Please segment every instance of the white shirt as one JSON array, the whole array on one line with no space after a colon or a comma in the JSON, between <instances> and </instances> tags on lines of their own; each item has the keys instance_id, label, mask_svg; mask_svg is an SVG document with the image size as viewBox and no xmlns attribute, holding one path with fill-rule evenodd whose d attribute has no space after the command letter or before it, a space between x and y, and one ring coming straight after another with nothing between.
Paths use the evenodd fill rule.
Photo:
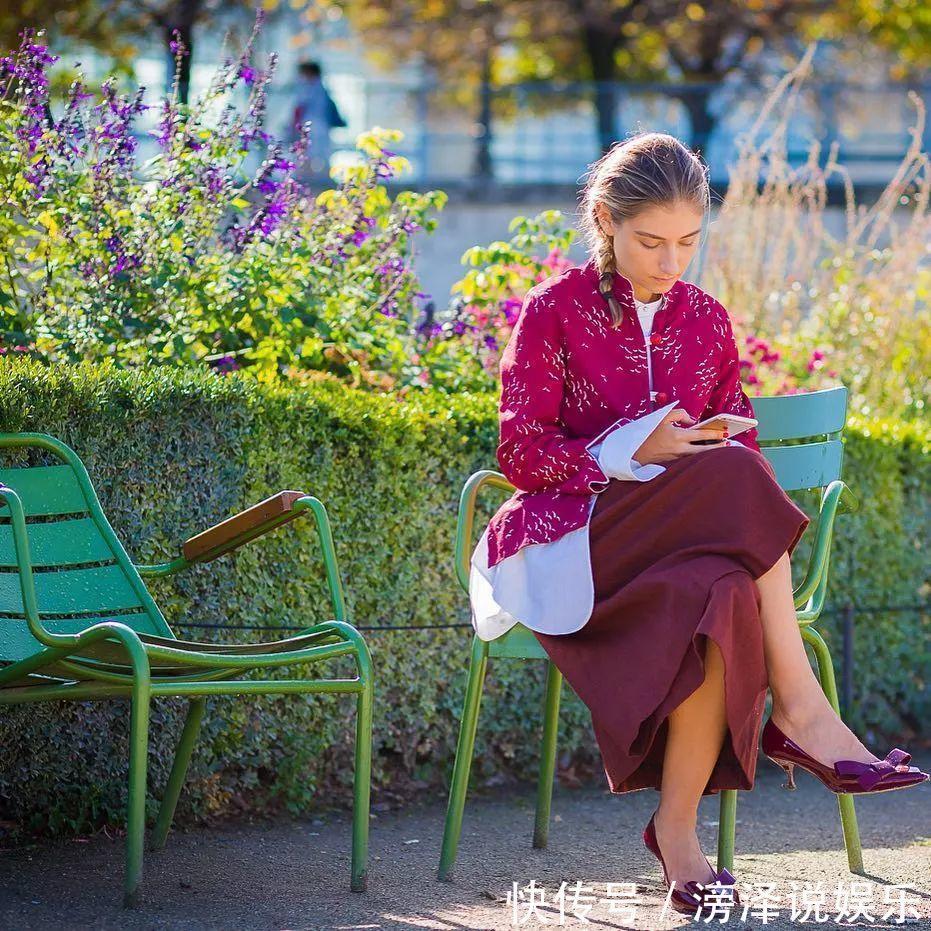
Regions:
<instances>
[{"instance_id":1,"label":"white shirt","mask_svg":"<svg viewBox=\"0 0 931 931\"><path fill-rule=\"evenodd\" d=\"M552 542L527 545L493 567L488 567L487 528L482 535L471 558L470 593L473 626L480 639L487 641L496 639L519 622L538 633L567 634L581 629L590 617L594 603L594 591L589 548L589 523L598 495L593 493L587 523ZM678 402L674 401L665 406L613 430L601 443L588 447L607 476L621 480L648 481L666 470L661 464L639 464L632 457L642 443ZM654 315L664 301L662 297L650 304L634 301L647 348L649 390L653 397L649 339Z\"/></svg>"}]
</instances>

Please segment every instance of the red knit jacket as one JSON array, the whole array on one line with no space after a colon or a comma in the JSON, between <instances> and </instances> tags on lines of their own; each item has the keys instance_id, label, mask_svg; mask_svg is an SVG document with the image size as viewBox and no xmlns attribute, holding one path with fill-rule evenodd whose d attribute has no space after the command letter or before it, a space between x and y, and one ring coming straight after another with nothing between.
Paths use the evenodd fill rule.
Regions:
<instances>
[{"instance_id":1,"label":"red knit jacket","mask_svg":"<svg viewBox=\"0 0 931 931\"><path fill-rule=\"evenodd\" d=\"M619 329L612 329L609 305L598 290L599 274L593 259L579 267L573 267L536 285L528 292L502 357L497 459L502 472L517 490L496 512L488 527L489 567L530 544L550 542L587 523L593 495L605 490L609 481L589 448L614 429L673 402L699 420L724 412L753 417L753 408L741 385L737 346L726 308L697 286L679 279L654 317L648 350L634 304L632 282L615 273L614 292L625 316ZM755 428L733 438L759 454ZM650 397L646 352L650 351L654 397Z\"/></svg>"}]
</instances>

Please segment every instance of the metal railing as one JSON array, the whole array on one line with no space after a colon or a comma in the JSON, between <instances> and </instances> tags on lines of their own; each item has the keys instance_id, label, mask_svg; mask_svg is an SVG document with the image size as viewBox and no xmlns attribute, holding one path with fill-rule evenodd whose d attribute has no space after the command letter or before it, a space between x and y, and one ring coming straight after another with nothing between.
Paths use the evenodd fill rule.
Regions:
<instances>
[{"instance_id":1,"label":"metal railing","mask_svg":"<svg viewBox=\"0 0 931 931\"><path fill-rule=\"evenodd\" d=\"M586 166L599 157L604 147L638 129L670 132L700 151L711 169L711 184L725 187L740 138L755 121L770 90L760 83L697 84L557 82L533 82L502 88L484 84L462 99L459 89L425 82L374 81L354 74L328 75L326 83L348 125L330 132L333 149L332 164L356 160L356 135L377 126L401 130L405 137L390 148L410 161L411 171L397 180L403 185L468 185L480 194L482 185L499 186L578 185ZM916 114L907 92L914 91L931 111L931 78L926 80L865 86L835 81L811 81L801 89L788 127L787 154L792 166L804 164L813 141L821 145L820 164L825 164L832 143L838 146L838 161L849 171L855 185L886 185L906 152ZM267 129L279 137L286 133L294 102L293 84L274 84L269 88ZM138 133L140 160L156 153L155 141L141 124ZM931 151L931 118L924 127L923 149Z\"/></svg>"},{"instance_id":2,"label":"metal railing","mask_svg":"<svg viewBox=\"0 0 931 931\"><path fill-rule=\"evenodd\" d=\"M637 129L668 131L701 151L711 168L713 184L725 183L739 140L756 119L771 89L758 83L698 84L558 82L536 82L501 88L481 84L466 102L456 98L453 89L425 83L372 82L352 76L334 75L327 84L350 125L331 134L339 157L349 157L356 134L376 124L402 130L406 138L393 148L412 162L409 180L419 183L481 180L514 185L577 184L586 166L600 156L603 147ZM801 88L788 126L787 153L792 165L802 165L813 141L821 145L820 163L825 163L831 144L838 146L838 161L850 170L855 182L886 183L907 149L916 114L907 92L915 91L931 112L931 78L917 81L865 86L835 81L811 81ZM290 88L286 84L273 92L285 110ZM931 122L925 122L923 148L931 151ZM781 116L777 109L769 125Z\"/></svg>"}]
</instances>

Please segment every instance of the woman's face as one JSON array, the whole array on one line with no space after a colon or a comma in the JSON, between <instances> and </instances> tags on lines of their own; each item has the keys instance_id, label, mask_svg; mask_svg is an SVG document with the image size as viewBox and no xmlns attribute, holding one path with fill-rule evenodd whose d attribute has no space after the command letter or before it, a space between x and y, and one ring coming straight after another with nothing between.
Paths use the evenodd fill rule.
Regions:
<instances>
[{"instance_id":1,"label":"woman's face","mask_svg":"<svg viewBox=\"0 0 931 931\"><path fill-rule=\"evenodd\" d=\"M698 247L702 222L702 212L691 204L678 203L668 206L652 206L644 209L631 218L614 223L603 203L597 206L598 217L605 232L613 238L617 271L632 282L636 300L649 302L668 291L685 272Z\"/></svg>"}]
</instances>

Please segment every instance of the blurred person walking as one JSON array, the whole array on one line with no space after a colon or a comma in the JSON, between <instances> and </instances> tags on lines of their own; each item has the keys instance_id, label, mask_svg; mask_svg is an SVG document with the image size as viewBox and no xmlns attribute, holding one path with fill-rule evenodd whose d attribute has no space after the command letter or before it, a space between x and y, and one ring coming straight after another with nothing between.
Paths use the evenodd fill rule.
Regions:
<instances>
[{"instance_id":1,"label":"blurred person walking","mask_svg":"<svg viewBox=\"0 0 931 931\"><path fill-rule=\"evenodd\" d=\"M301 181L311 184L329 180L330 160L332 154L331 129L346 127L347 123L323 83L321 66L317 61L306 60L299 63L292 120L293 138L298 138L300 128L307 120L311 124L307 147L307 159L304 164Z\"/></svg>"}]
</instances>

